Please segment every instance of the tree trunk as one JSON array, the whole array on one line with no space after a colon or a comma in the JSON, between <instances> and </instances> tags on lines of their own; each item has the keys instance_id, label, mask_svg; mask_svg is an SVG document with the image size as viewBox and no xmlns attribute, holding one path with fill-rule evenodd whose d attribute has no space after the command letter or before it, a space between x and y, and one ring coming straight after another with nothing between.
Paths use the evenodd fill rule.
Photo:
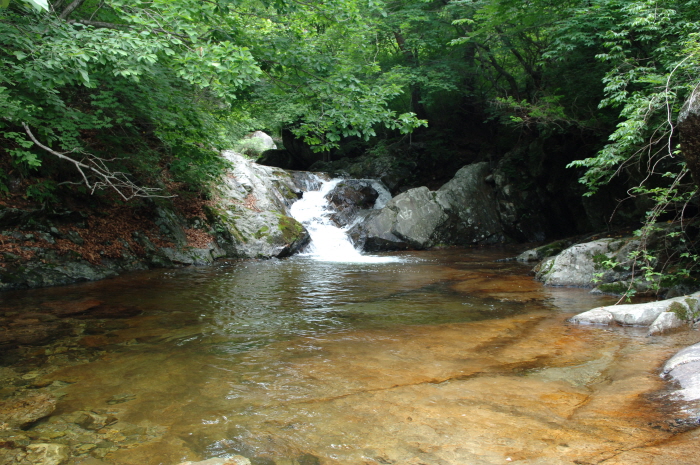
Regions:
<instances>
[{"instance_id":1,"label":"tree trunk","mask_svg":"<svg viewBox=\"0 0 700 465\"><path fill-rule=\"evenodd\" d=\"M422 102L422 93L419 85L415 83L411 83L410 87L411 93L411 110L420 119L428 119L427 112ZM397 44L400 50L404 55L409 66L413 68L419 68L418 61L414 53L407 47L403 35L399 32L394 32L394 36Z\"/></svg>"},{"instance_id":2,"label":"tree trunk","mask_svg":"<svg viewBox=\"0 0 700 465\"><path fill-rule=\"evenodd\" d=\"M683 106L679 115L677 125L680 134L681 142L681 149L688 168L696 185L700 186L700 89L696 88Z\"/></svg>"}]
</instances>

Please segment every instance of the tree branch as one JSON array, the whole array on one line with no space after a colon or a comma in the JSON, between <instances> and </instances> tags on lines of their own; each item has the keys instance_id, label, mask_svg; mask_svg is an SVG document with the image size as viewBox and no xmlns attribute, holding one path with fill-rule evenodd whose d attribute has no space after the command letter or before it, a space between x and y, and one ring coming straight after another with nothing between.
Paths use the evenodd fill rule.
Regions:
<instances>
[{"instance_id":1,"label":"tree branch","mask_svg":"<svg viewBox=\"0 0 700 465\"><path fill-rule=\"evenodd\" d=\"M122 24L118 24L98 21L82 20L68 20L67 23L72 24L82 24L88 26L92 26L98 28L105 28L121 30L122 29L126 29L131 27L130 25Z\"/></svg>"},{"instance_id":2,"label":"tree branch","mask_svg":"<svg viewBox=\"0 0 700 465\"><path fill-rule=\"evenodd\" d=\"M97 190L107 189L111 188L126 201L137 197L152 198L161 197L159 198L175 197L171 195L159 195L155 193L163 190L159 188L151 188L137 185L129 179L126 173L117 171L113 171L107 167L106 160L91 154L84 154L83 160L75 160L65 154L73 152L58 152L40 143L34 135L26 123L21 123L30 139L39 147L45 151L61 159L73 164L80 174L84 183L90 190L92 195ZM92 182L89 178L93 176L98 179Z\"/></svg>"},{"instance_id":3,"label":"tree branch","mask_svg":"<svg viewBox=\"0 0 700 465\"><path fill-rule=\"evenodd\" d=\"M75 0L69 4L61 13L59 16L60 19L67 19L73 12L75 10L83 4L86 0Z\"/></svg>"}]
</instances>

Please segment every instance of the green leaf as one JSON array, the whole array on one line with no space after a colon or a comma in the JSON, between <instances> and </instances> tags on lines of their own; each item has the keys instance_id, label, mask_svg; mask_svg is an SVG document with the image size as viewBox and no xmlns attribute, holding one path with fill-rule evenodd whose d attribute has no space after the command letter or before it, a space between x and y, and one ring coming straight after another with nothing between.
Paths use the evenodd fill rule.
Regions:
<instances>
[{"instance_id":1,"label":"green leaf","mask_svg":"<svg viewBox=\"0 0 700 465\"><path fill-rule=\"evenodd\" d=\"M38 11L44 10L45 11L49 11L48 1L46 0L23 0L28 2Z\"/></svg>"}]
</instances>

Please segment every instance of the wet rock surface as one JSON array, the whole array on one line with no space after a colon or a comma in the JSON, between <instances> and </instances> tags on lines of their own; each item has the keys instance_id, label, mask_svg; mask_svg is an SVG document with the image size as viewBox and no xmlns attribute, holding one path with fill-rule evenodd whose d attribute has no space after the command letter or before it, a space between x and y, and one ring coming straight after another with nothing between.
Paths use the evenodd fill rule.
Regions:
<instances>
[{"instance_id":1,"label":"wet rock surface","mask_svg":"<svg viewBox=\"0 0 700 465\"><path fill-rule=\"evenodd\" d=\"M663 368L661 375L678 383L679 388L672 393L683 400L693 402L694 409L694 413L698 423L700 423L700 344L695 344L680 351L667 361Z\"/></svg>"},{"instance_id":2,"label":"wet rock surface","mask_svg":"<svg viewBox=\"0 0 700 465\"><path fill-rule=\"evenodd\" d=\"M642 326L649 327L649 335L658 335L684 327L693 327L700 312L700 292L686 296L673 298L660 301L635 304L614 305L596 308L579 314L571 318L571 322L581 324L600 324L605 325L614 324L632 326Z\"/></svg>"},{"instance_id":3,"label":"wet rock surface","mask_svg":"<svg viewBox=\"0 0 700 465\"><path fill-rule=\"evenodd\" d=\"M386 190L377 185L378 181L350 179L352 180L344 180L339 183L328 193L326 197L334 210L330 217L339 227L345 227L352 224L355 220L359 212L363 210L370 210L374 208L380 196L377 188L385 192L390 196Z\"/></svg>"}]
</instances>

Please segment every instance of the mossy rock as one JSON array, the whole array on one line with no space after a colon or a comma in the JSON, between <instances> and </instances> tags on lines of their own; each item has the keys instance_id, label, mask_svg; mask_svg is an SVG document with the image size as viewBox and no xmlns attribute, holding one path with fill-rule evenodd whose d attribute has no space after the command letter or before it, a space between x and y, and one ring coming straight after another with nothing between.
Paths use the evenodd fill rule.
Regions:
<instances>
[{"instance_id":1,"label":"mossy rock","mask_svg":"<svg viewBox=\"0 0 700 465\"><path fill-rule=\"evenodd\" d=\"M675 313L678 318L684 321L688 321L693 319L693 313L686 306L679 302L674 302L669 306L667 311Z\"/></svg>"},{"instance_id":2,"label":"mossy rock","mask_svg":"<svg viewBox=\"0 0 700 465\"><path fill-rule=\"evenodd\" d=\"M284 242L290 244L300 239L303 235L305 231L303 225L293 218L284 215L280 215L279 219L279 223L278 227L282 234L282 238Z\"/></svg>"},{"instance_id":3,"label":"mossy rock","mask_svg":"<svg viewBox=\"0 0 700 465\"><path fill-rule=\"evenodd\" d=\"M605 294L620 295L624 294L628 291L629 287L629 282L619 281L618 282L604 283L597 286L597 289L601 292Z\"/></svg>"}]
</instances>

